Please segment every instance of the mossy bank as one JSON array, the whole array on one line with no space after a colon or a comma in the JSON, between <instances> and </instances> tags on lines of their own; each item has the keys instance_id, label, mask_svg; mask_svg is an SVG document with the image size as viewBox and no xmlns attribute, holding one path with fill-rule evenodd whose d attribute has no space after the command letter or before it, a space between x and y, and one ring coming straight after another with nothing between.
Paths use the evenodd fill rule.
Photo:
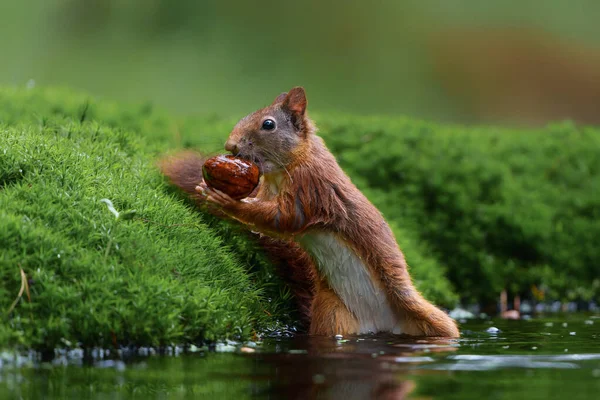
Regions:
<instances>
[{"instance_id":1,"label":"mossy bank","mask_svg":"<svg viewBox=\"0 0 600 400\"><path fill-rule=\"evenodd\" d=\"M147 105L126 106L59 89L0 89L0 311L4 314L0 332L0 345L47 348L80 342L83 346L162 345L226 338L250 338L254 332L295 323L290 294L258 247L235 227L199 212L163 179L154 163L165 153L191 147L209 153L221 152L227 134L239 117L175 117ZM599 215L600 132L564 124L537 131L513 131L485 128L443 127L407 119L321 115L313 114L321 133L345 170L387 217L408 260L416 285L430 300L450 308L458 301L490 301L504 288L529 296L533 287L538 300L592 299L598 295L600 254L594 240L600 235Z\"/></svg>"},{"instance_id":2,"label":"mossy bank","mask_svg":"<svg viewBox=\"0 0 600 400\"><path fill-rule=\"evenodd\" d=\"M95 101L67 91L53 90L28 91L4 90L0 92L0 305L3 318L0 334L0 344L49 348L79 343L83 346L144 345L158 346L227 338L249 338L256 331L290 323L289 294L272 273L272 268L243 236L231 228L197 212L166 184L154 164L162 152L177 147L175 121L147 107L129 108Z\"/></svg>"}]
</instances>

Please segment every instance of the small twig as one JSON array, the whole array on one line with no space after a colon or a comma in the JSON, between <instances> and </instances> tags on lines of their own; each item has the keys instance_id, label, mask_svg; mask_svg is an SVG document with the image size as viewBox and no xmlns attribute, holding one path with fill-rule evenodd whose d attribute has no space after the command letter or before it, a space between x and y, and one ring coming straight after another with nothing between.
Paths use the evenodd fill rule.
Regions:
<instances>
[{"instance_id":1,"label":"small twig","mask_svg":"<svg viewBox=\"0 0 600 400\"><path fill-rule=\"evenodd\" d=\"M28 302L31 302L31 298L28 281L27 277L23 269L20 266L20 269L22 281L25 285L25 292L27 296Z\"/></svg>"},{"instance_id":2,"label":"small twig","mask_svg":"<svg viewBox=\"0 0 600 400\"><path fill-rule=\"evenodd\" d=\"M20 266L21 282L21 287L20 289L17 297L8 309L7 314L10 314L13 310L18 302L21 298L24 292L26 292L27 296L29 302L31 302L31 298L29 290L28 282L27 281L27 277L23 269Z\"/></svg>"},{"instance_id":3,"label":"small twig","mask_svg":"<svg viewBox=\"0 0 600 400\"><path fill-rule=\"evenodd\" d=\"M90 104L88 100L86 100L83 106L80 116L80 123L82 124L86 119Z\"/></svg>"},{"instance_id":4,"label":"small twig","mask_svg":"<svg viewBox=\"0 0 600 400\"><path fill-rule=\"evenodd\" d=\"M104 257L105 261L106 261L109 255L112 245L113 240L112 235L109 239L109 241L105 251Z\"/></svg>"}]
</instances>

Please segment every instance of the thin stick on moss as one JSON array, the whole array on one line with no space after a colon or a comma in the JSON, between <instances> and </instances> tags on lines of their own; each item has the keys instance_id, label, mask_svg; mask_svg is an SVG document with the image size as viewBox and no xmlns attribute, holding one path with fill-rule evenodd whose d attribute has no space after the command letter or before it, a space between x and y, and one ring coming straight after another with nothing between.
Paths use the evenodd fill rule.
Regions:
<instances>
[{"instance_id":1,"label":"thin stick on moss","mask_svg":"<svg viewBox=\"0 0 600 400\"><path fill-rule=\"evenodd\" d=\"M11 313L22 296L25 291L29 302L31 302L31 298L29 290L28 282L27 281L27 277L23 269L19 268L20 269L21 279L21 287L20 289L17 297L13 302L9 308L7 312L7 315Z\"/></svg>"}]
</instances>

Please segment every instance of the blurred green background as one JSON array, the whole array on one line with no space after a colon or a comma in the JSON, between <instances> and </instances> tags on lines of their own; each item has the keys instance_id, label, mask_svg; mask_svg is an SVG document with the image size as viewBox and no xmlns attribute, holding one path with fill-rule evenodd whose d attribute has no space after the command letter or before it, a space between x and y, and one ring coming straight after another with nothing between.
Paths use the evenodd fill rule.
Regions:
<instances>
[{"instance_id":1,"label":"blurred green background","mask_svg":"<svg viewBox=\"0 0 600 400\"><path fill-rule=\"evenodd\" d=\"M569 118L582 123L600 123L596 110L600 97L600 3L592 0L515 0L493 1L461 0L345 1L337 0L292 2L267 0L248 1L134 0L1 0L0 5L0 41L1 47L0 84L21 85L64 85L116 100L151 102L181 114L244 115L295 84L306 86L312 110L349 112L356 114L399 114L445 122L517 124L542 124L549 120Z\"/></svg>"},{"instance_id":2,"label":"blurred green background","mask_svg":"<svg viewBox=\"0 0 600 400\"><path fill-rule=\"evenodd\" d=\"M581 125L600 125L600 2L589 0L476 1L472 0L338 1L307 1L75 0L0 1L0 86L64 86L112 101L135 103L132 119L142 119L152 110L167 109L178 122L153 136L145 127L132 130L157 143L159 137L172 135L173 145L218 152L234 121L272 101L276 95L296 85L304 86L322 134L345 170L386 215L413 260L425 267L414 274L449 304L456 294L465 303L494 302L502 289L538 300L590 301L600 294L598 237L600 215L598 130ZM76 111L63 112L40 93L48 110L77 120ZM129 112L125 108L112 115L122 128ZM21 98L31 116L41 111ZM504 125L507 129L468 127L464 125ZM453 289L441 278L445 270ZM563 120L573 121L537 129Z\"/></svg>"}]
</instances>

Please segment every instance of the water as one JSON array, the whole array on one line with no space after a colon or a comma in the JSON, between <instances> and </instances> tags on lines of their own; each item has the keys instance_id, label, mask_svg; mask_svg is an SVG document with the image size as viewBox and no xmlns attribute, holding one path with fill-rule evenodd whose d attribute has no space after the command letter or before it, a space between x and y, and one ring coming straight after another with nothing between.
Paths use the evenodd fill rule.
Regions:
<instances>
[{"instance_id":1,"label":"water","mask_svg":"<svg viewBox=\"0 0 600 400\"><path fill-rule=\"evenodd\" d=\"M174 356L149 355L123 359L99 358L88 363L77 357L73 359L59 358L52 362L16 367L5 359L0 370L0 398L135 399L190 399L194 398L225 399L257 398L262 399L404 399L600 399L600 316L586 315L568 315L548 319L537 319L516 321L488 320L469 321L462 324L463 336L460 340L412 340L390 336L345 337L339 341L334 338L311 338L304 336L268 339L256 345L219 346L219 351L202 351Z\"/></svg>"}]
</instances>

